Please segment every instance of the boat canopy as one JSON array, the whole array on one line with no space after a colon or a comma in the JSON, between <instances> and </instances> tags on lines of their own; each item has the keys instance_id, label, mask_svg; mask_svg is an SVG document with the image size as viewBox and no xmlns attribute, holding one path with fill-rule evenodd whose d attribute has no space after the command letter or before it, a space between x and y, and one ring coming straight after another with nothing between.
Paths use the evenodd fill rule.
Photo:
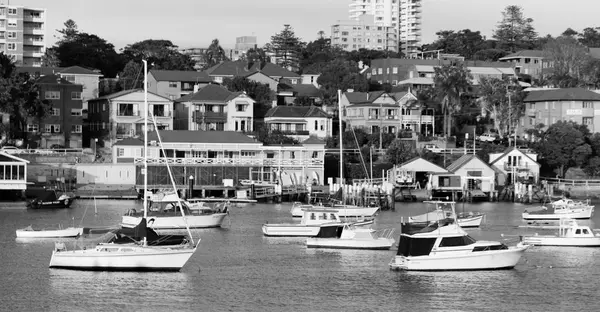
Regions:
<instances>
[{"instance_id":1,"label":"boat canopy","mask_svg":"<svg viewBox=\"0 0 600 312\"><path fill-rule=\"evenodd\" d=\"M429 255L438 237L433 237L417 238L404 235L401 235L400 238L398 250L397 255L406 256L404 257L415 256L425 256Z\"/></svg>"},{"instance_id":2,"label":"boat canopy","mask_svg":"<svg viewBox=\"0 0 600 312\"><path fill-rule=\"evenodd\" d=\"M401 226L401 234L407 234L411 235L421 233L426 233L434 231L441 227L454 223L456 221L452 218L447 218L432 222L421 222L403 223Z\"/></svg>"}]
</instances>

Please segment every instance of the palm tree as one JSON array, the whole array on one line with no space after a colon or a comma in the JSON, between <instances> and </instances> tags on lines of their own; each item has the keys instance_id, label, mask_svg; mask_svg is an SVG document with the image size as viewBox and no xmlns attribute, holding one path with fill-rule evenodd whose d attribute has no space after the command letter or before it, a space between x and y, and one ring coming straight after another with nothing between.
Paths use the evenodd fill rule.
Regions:
<instances>
[{"instance_id":1,"label":"palm tree","mask_svg":"<svg viewBox=\"0 0 600 312\"><path fill-rule=\"evenodd\" d=\"M319 30L321 31L317 31L319 32L317 33L319 37L319 39L323 39L325 35L325 32L323 30Z\"/></svg>"},{"instance_id":2,"label":"palm tree","mask_svg":"<svg viewBox=\"0 0 600 312\"><path fill-rule=\"evenodd\" d=\"M462 65L445 65L440 67L435 68L434 85L435 91L442 103L442 109L444 116L444 136L449 137L451 133L452 121L452 114L459 110L461 106L461 95L469 90L472 84L471 81L473 79L468 69Z\"/></svg>"},{"instance_id":3,"label":"palm tree","mask_svg":"<svg viewBox=\"0 0 600 312\"><path fill-rule=\"evenodd\" d=\"M205 59L206 63L206 68L209 68L223 61L229 60L228 59L225 50L221 47L218 39L214 39L211 44L207 49L204 54Z\"/></svg>"}]
</instances>

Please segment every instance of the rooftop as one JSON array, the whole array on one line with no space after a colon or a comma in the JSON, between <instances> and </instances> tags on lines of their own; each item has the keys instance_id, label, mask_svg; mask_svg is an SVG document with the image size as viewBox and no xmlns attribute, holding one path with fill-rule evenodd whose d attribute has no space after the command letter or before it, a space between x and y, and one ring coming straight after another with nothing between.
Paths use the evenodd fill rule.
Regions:
<instances>
[{"instance_id":1,"label":"rooftop","mask_svg":"<svg viewBox=\"0 0 600 312\"><path fill-rule=\"evenodd\" d=\"M580 88L563 88L561 89L554 89L534 91L529 92L525 98L523 102L534 102L557 101L600 101L600 94L594 92L586 89Z\"/></svg>"},{"instance_id":2,"label":"rooftop","mask_svg":"<svg viewBox=\"0 0 600 312\"><path fill-rule=\"evenodd\" d=\"M254 140L247 135L240 132L228 131L201 131L179 130L161 130L160 135L163 143L202 143L225 144L262 144ZM158 141L156 131L148 132L148 141Z\"/></svg>"},{"instance_id":3,"label":"rooftop","mask_svg":"<svg viewBox=\"0 0 600 312\"><path fill-rule=\"evenodd\" d=\"M299 75L280 66L269 62L265 63L256 62L251 64L245 61L225 61L206 70L206 73L211 76L246 76L252 73L259 71L270 77L278 77L299 78Z\"/></svg>"},{"instance_id":4,"label":"rooftop","mask_svg":"<svg viewBox=\"0 0 600 312\"><path fill-rule=\"evenodd\" d=\"M500 61L505 60L507 60L517 58L523 58L527 57L532 58L543 58L544 54L542 50L521 50L506 56L499 59Z\"/></svg>"},{"instance_id":5,"label":"rooftop","mask_svg":"<svg viewBox=\"0 0 600 312\"><path fill-rule=\"evenodd\" d=\"M327 118L329 115L319 108L315 106L277 106L272 108L265 114L265 118L271 117L278 118L296 118L319 117L323 117Z\"/></svg>"},{"instance_id":6,"label":"rooftop","mask_svg":"<svg viewBox=\"0 0 600 312\"><path fill-rule=\"evenodd\" d=\"M188 71L166 70L150 70L150 74L158 81L182 81L189 82L208 83L212 81L212 80L206 72Z\"/></svg>"},{"instance_id":7,"label":"rooftop","mask_svg":"<svg viewBox=\"0 0 600 312\"><path fill-rule=\"evenodd\" d=\"M209 84L199 89L197 92L188 94L180 98L175 101L176 103L187 102L203 101L216 102L226 102L244 93L240 92L231 92L224 87L217 85Z\"/></svg>"}]
</instances>

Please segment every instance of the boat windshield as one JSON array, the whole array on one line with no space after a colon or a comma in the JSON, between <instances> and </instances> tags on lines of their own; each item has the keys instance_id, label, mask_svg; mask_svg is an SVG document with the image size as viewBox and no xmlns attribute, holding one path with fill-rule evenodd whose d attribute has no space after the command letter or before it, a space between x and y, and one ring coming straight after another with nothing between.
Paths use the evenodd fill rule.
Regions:
<instances>
[{"instance_id":1,"label":"boat windshield","mask_svg":"<svg viewBox=\"0 0 600 312\"><path fill-rule=\"evenodd\" d=\"M442 238L441 243L440 241L439 247L453 247L470 245L475 243L477 241L468 235L463 235L465 236L451 237L446 237Z\"/></svg>"},{"instance_id":2,"label":"boat windshield","mask_svg":"<svg viewBox=\"0 0 600 312\"><path fill-rule=\"evenodd\" d=\"M436 237L430 238L418 238L401 235L398 250L397 255L401 255L406 257L411 256L424 256L429 255L437 239Z\"/></svg>"}]
</instances>

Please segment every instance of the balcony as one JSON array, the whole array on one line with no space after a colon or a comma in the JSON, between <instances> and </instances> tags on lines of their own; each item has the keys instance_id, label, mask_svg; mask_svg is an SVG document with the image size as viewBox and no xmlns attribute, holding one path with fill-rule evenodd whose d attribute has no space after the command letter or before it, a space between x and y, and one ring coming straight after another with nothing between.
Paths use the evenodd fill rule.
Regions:
<instances>
[{"instance_id":1,"label":"balcony","mask_svg":"<svg viewBox=\"0 0 600 312\"><path fill-rule=\"evenodd\" d=\"M226 122L227 120L227 113L209 112L199 112L195 111L197 112L193 112L192 117L195 122L199 124L201 124L209 122Z\"/></svg>"},{"instance_id":2,"label":"balcony","mask_svg":"<svg viewBox=\"0 0 600 312\"><path fill-rule=\"evenodd\" d=\"M522 162L518 162L516 163L505 163L504 166L504 170L507 171L517 170L520 171L527 171L533 169L528 163Z\"/></svg>"},{"instance_id":3,"label":"balcony","mask_svg":"<svg viewBox=\"0 0 600 312\"><path fill-rule=\"evenodd\" d=\"M23 51L23 56L26 57L41 58L45 54L39 51Z\"/></svg>"},{"instance_id":4,"label":"balcony","mask_svg":"<svg viewBox=\"0 0 600 312\"><path fill-rule=\"evenodd\" d=\"M24 39L23 43L25 44L23 45L39 46L43 46L45 45L43 40L34 40L30 38L26 39Z\"/></svg>"},{"instance_id":5,"label":"balcony","mask_svg":"<svg viewBox=\"0 0 600 312\"><path fill-rule=\"evenodd\" d=\"M28 22L37 22L41 23L45 22L45 17L44 19L43 15L35 16L30 15L32 14L24 14L23 19L23 21Z\"/></svg>"},{"instance_id":6,"label":"balcony","mask_svg":"<svg viewBox=\"0 0 600 312\"><path fill-rule=\"evenodd\" d=\"M402 123L405 124L417 124L422 123L429 124L433 123L433 116L429 115L403 115L402 118Z\"/></svg>"},{"instance_id":7,"label":"balcony","mask_svg":"<svg viewBox=\"0 0 600 312\"><path fill-rule=\"evenodd\" d=\"M45 34L45 30L43 28L25 27L24 26L23 32L26 36L27 34L38 35L43 35Z\"/></svg>"}]
</instances>

